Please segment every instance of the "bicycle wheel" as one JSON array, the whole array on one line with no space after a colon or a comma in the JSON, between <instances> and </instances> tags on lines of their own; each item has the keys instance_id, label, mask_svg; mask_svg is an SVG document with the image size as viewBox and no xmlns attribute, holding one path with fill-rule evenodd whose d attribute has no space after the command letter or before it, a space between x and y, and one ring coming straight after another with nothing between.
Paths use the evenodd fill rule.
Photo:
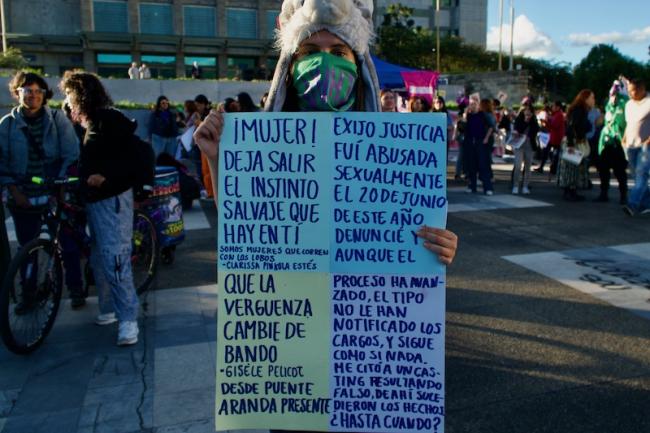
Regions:
<instances>
[{"instance_id":1,"label":"bicycle wheel","mask_svg":"<svg viewBox=\"0 0 650 433\"><path fill-rule=\"evenodd\" d=\"M131 261L134 285L138 294L142 294L149 289L156 274L159 259L159 255L156 229L153 223L146 213L139 210L134 210L134 219Z\"/></svg>"},{"instance_id":2,"label":"bicycle wheel","mask_svg":"<svg viewBox=\"0 0 650 433\"><path fill-rule=\"evenodd\" d=\"M27 354L33 352L44 340L53 326L58 310L62 294L62 266L59 254L50 240L34 239L22 247L11 262L0 289L0 336L9 350L17 354Z\"/></svg>"}]
</instances>

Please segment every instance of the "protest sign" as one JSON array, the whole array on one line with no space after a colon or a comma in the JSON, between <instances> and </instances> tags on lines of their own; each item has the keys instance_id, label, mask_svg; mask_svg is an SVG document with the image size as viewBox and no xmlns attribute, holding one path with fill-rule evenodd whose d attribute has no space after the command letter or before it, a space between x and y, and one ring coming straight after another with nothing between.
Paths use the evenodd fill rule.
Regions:
<instances>
[{"instance_id":1,"label":"protest sign","mask_svg":"<svg viewBox=\"0 0 650 433\"><path fill-rule=\"evenodd\" d=\"M421 225L446 226L446 119L444 114L346 113L227 113L219 154L218 306L216 427L218 431L253 428L326 431L444 432L444 358L445 268L415 234Z\"/></svg>"}]
</instances>

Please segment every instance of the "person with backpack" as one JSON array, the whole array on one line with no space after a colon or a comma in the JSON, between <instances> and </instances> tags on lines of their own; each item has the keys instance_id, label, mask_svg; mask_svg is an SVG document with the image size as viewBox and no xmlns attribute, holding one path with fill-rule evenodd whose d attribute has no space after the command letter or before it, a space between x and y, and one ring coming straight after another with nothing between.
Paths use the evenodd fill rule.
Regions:
<instances>
[{"instance_id":1,"label":"person with backpack","mask_svg":"<svg viewBox=\"0 0 650 433\"><path fill-rule=\"evenodd\" d=\"M72 124L61 111L50 109L46 103L54 94L44 79L36 73L18 71L9 83L9 90L19 104L0 120L0 186L10 191L7 206L14 222L17 240L20 246L37 237L41 227L41 215L47 209L49 191L47 187L27 182L32 177L57 177L64 176L68 168L79 158L79 145ZM82 296L81 270L77 262L77 270L66 267L66 283L73 299ZM34 281L27 281L24 287L24 299L17 303L15 313L24 315L36 301L29 296L35 292Z\"/></svg>"},{"instance_id":2,"label":"person with backpack","mask_svg":"<svg viewBox=\"0 0 650 433\"><path fill-rule=\"evenodd\" d=\"M97 287L100 313L95 323L99 325L108 325L118 321L118 332L117 345L134 345L138 340L138 300L133 281L131 266L131 247L133 223L133 188L136 183L137 173L143 170L137 158L137 144L141 142L133 135L137 126L120 112L112 108L112 101L97 76L86 72L66 71L59 85L71 110L73 121L80 123L87 131L83 143L79 167L84 193L88 223L91 235L91 262Z\"/></svg>"}]
</instances>

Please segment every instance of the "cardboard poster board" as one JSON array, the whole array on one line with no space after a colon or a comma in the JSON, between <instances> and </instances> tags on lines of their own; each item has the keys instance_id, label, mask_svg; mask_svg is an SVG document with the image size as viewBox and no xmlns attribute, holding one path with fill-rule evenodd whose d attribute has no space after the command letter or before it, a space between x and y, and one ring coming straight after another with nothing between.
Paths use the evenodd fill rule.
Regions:
<instances>
[{"instance_id":1,"label":"cardboard poster board","mask_svg":"<svg viewBox=\"0 0 650 433\"><path fill-rule=\"evenodd\" d=\"M445 268L415 234L422 225L446 227L446 119L444 114L346 113L239 113L226 115L219 162L218 278L219 296L217 347L216 430L257 429L315 430L319 431L442 432L444 427L444 362Z\"/></svg>"}]
</instances>

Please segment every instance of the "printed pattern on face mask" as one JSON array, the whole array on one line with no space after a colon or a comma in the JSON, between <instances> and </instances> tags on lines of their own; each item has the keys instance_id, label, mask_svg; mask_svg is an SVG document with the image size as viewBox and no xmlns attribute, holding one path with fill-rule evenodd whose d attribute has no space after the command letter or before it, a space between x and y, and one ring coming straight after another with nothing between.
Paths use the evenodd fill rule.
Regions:
<instances>
[{"instance_id":1,"label":"printed pattern on face mask","mask_svg":"<svg viewBox=\"0 0 650 433\"><path fill-rule=\"evenodd\" d=\"M355 101L355 97L353 93L354 85L358 76L356 64L345 59L325 52L320 52L305 57L297 61L294 67L293 84L297 91L299 102L299 108L304 111L348 111Z\"/></svg>"}]
</instances>

